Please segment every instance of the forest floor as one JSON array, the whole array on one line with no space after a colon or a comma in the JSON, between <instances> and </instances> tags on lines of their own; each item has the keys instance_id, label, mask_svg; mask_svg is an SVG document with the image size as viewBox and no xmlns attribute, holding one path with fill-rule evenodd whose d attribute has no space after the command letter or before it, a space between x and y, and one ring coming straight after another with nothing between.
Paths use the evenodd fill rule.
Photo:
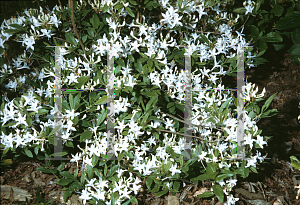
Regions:
<instances>
[{"instance_id":1,"label":"forest floor","mask_svg":"<svg viewBox=\"0 0 300 205\"><path fill-rule=\"evenodd\" d=\"M297 199L297 190L295 186L299 186L300 180L300 172L291 166L289 157L293 155L300 159L300 126L296 119L300 114L300 77L299 66L291 63L291 59L289 54L282 54L264 65L246 70L245 74L248 81L256 84L261 92L263 88L266 88L265 99L274 94L276 95L269 109L277 109L279 114L272 117L262 119L256 123L263 131L262 136L273 136L269 141L261 155L268 154L265 163L258 165L258 174L251 172L248 178L238 178L237 186L233 188L232 194L240 200L235 204L276 205L283 204L296 205L300 205L300 192ZM37 167L47 165L37 160L27 160L29 161L24 160L16 162L8 169L3 169L0 177L1 189L1 194L7 192L5 196L1 197L1 204L22 204L17 197L24 196L31 197L30 204L35 204L37 186L39 186L41 196L47 200L53 199L58 204L81 204L78 200L78 196L74 195L67 203L62 203L63 187L52 182L57 178L51 174L46 174L36 170ZM199 186L195 184L191 183L181 189L172 205L180 204L201 205L205 205L222 204L216 197L212 199L196 198L195 194L206 188L210 189L211 183L207 181ZM155 193L147 195L145 183L143 183L145 192L139 192L137 198L140 204L159 205L170 204L169 196L156 197ZM76 163L67 162L64 170L73 173L76 168Z\"/></svg>"}]
</instances>

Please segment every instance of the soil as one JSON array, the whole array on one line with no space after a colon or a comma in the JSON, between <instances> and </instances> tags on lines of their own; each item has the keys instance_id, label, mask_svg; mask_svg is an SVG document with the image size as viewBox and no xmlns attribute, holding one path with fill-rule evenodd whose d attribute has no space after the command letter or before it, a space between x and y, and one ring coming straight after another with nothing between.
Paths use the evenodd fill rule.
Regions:
<instances>
[{"instance_id":1,"label":"soil","mask_svg":"<svg viewBox=\"0 0 300 205\"><path fill-rule=\"evenodd\" d=\"M269 109L277 109L279 114L269 118L263 118L256 123L263 131L262 136L273 136L269 141L262 154L268 153L267 158L264 163L257 166L258 174L254 174L251 170L248 178L238 178L238 182L237 186L233 188L232 194L240 200L235 203L239 205L246 204L275 204L279 204L300 205L300 191L296 200L298 190L300 190L300 171L294 169L291 165L289 157L293 155L300 159L300 126L296 119L300 114L300 67L291 63L290 55L282 53L275 56L266 57L270 62L255 68L247 69L245 73L248 82L254 82L258 87L260 93L264 87L266 90L265 99L274 94L276 95ZM42 173L36 170L37 167L47 165L37 160L27 160L15 162L10 169L3 169L0 178L2 193L6 190L10 193L1 198L1 204L21 204L17 199L16 193L20 193L27 196L31 196L29 205L36 203L35 198L38 185L40 189L40 195L47 200L54 199L51 203L55 202L59 204L81 204L78 199L78 195L73 197L66 203L62 202L62 186L53 183L56 178L54 175ZM140 204L158 205L167 204L178 204L179 199L182 199L180 204L191 204L200 205L221 204L216 197L212 199L198 198L193 196L206 188L210 189L211 183L207 181L198 186L192 183L187 183L188 185L180 190L176 195L174 202L166 197L169 196L156 197L155 193L151 194L146 194L145 180L143 183L145 191L139 192L137 198ZM73 173L76 167L76 163L71 163L67 162L64 170ZM21 188L23 193L15 188ZM299 185L298 189L294 187Z\"/></svg>"}]
</instances>

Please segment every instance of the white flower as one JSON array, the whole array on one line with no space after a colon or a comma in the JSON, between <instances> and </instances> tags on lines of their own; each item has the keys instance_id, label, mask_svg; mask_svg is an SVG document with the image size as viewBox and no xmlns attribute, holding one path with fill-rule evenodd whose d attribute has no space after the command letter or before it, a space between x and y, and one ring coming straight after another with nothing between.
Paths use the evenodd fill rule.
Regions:
<instances>
[{"instance_id":1,"label":"white flower","mask_svg":"<svg viewBox=\"0 0 300 205\"><path fill-rule=\"evenodd\" d=\"M247 13L252 13L252 12L254 8L255 7L250 6L252 5L248 5L244 8L246 8L246 12L245 15L249 14Z\"/></svg>"},{"instance_id":2,"label":"white flower","mask_svg":"<svg viewBox=\"0 0 300 205\"><path fill-rule=\"evenodd\" d=\"M68 75L67 77L69 80L69 82L70 84L74 82L77 83L79 82L77 80L78 76L75 76L74 73L71 73L69 77Z\"/></svg>"},{"instance_id":3,"label":"white flower","mask_svg":"<svg viewBox=\"0 0 300 205\"><path fill-rule=\"evenodd\" d=\"M28 125L26 121L26 114L24 114L23 118L21 114L22 113L18 113L18 118L16 119L17 123L18 124L16 124L12 127L15 127L20 124L25 124L27 127Z\"/></svg>"},{"instance_id":4,"label":"white flower","mask_svg":"<svg viewBox=\"0 0 300 205\"><path fill-rule=\"evenodd\" d=\"M72 111L66 110L67 114L66 117L69 119L73 120L74 118L75 117L79 115L79 113L75 113L75 110L74 109L70 110Z\"/></svg>"},{"instance_id":5,"label":"white flower","mask_svg":"<svg viewBox=\"0 0 300 205\"><path fill-rule=\"evenodd\" d=\"M55 24L55 25L58 29L58 24L62 23L56 16L54 13L53 16L50 16L50 24Z\"/></svg>"},{"instance_id":6,"label":"white flower","mask_svg":"<svg viewBox=\"0 0 300 205\"><path fill-rule=\"evenodd\" d=\"M48 37L48 41L50 37L51 38L52 35L55 35L51 33L51 30L43 29L41 29L41 32L44 34L40 36L44 36Z\"/></svg>"},{"instance_id":7,"label":"white flower","mask_svg":"<svg viewBox=\"0 0 300 205\"><path fill-rule=\"evenodd\" d=\"M181 171L177 169L176 170L177 164L176 162L175 165L171 165L171 169L170 167L169 171L172 172L172 176L177 173L181 173Z\"/></svg>"},{"instance_id":8,"label":"white flower","mask_svg":"<svg viewBox=\"0 0 300 205\"><path fill-rule=\"evenodd\" d=\"M81 156L80 158L79 153L76 153L75 157L73 154L71 154L72 158L70 161L71 162L76 162L77 164L77 168L78 166L78 161L81 160Z\"/></svg>"},{"instance_id":9,"label":"white flower","mask_svg":"<svg viewBox=\"0 0 300 205\"><path fill-rule=\"evenodd\" d=\"M207 154L207 152L203 151L202 151L201 155L198 155L199 159L198 161L203 160Z\"/></svg>"},{"instance_id":10,"label":"white flower","mask_svg":"<svg viewBox=\"0 0 300 205\"><path fill-rule=\"evenodd\" d=\"M262 148L263 148L263 145L266 144L267 146L267 142L264 141L263 136L262 138L259 134L257 137L256 143Z\"/></svg>"},{"instance_id":11,"label":"white flower","mask_svg":"<svg viewBox=\"0 0 300 205\"><path fill-rule=\"evenodd\" d=\"M81 196L79 198L83 200L83 204L85 205L87 200L90 200L91 199L90 195L91 195L87 190L87 188L83 189L85 190L82 190Z\"/></svg>"}]
</instances>

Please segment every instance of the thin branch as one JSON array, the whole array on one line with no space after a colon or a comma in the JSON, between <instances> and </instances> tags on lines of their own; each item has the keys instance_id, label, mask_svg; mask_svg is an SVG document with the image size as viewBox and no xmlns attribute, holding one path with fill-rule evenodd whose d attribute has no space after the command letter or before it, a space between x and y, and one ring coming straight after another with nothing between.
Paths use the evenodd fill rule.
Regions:
<instances>
[{"instance_id":1,"label":"thin branch","mask_svg":"<svg viewBox=\"0 0 300 205\"><path fill-rule=\"evenodd\" d=\"M73 0L69 0L70 7L71 11L71 19L73 27L73 31L74 30L77 37L79 41L81 46L84 53L85 55L85 49L80 37L76 28L76 25L74 19L73 3Z\"/></svg>"},{"instance_id":2,"label":"thin branch","mask_svg":"<svg viewBox=\"0 0 300 205\"><path fill-rule=\"evenodd\" d=\"M55 38L59 40L64 41L71 44L72 43L68 41L57 37L52 36Z\"/></svg>"},{"instance_id":3,"label":"thin branch","mask_svg":"<svg viewBox=\"0 0 300 205\"><path fill-rule=\"evenodd\" d=\"M191 137L199 139L203 141L205 141L205 139L203 139L203 138L190 135L188 135L176 132L166 130L156 129L154 130L159 131L166 132L176 134L188 137ZM212 141L208 141L208 140L206 141L212 143L218 141L216 140Z\"/></svg>"},{"instance_id":4,"label":"thin branch","mask_svg":"<svg viewBox=\"0 0 300 205\"><path fill-rule=\"evenodd\" d=\"M245 24L246 23L250 16L249 14L247 17L247 18L241 27L235 31L237 31L240 30Z\"/></svg>"},{"instance_id":5,"label":"thin branch","mask_svg":"<svg viewBox=\"0 0 300 205\"><path fill-rule=\"evenodd\" d=\"M192 126L195 126L201 128L199 127L204 127L211 128L209 126L197 125L191 123L187 123L187 122L182 120L167 113L161 112L162 113L172 118L184 123L188 124ZM216 129L222 131L224 130L218 128L214 128L212 129Z\"/></svg>"},{"instance_id":6,"label":"thin branch","mask_svg":"<svg viewBox=\"0 0 300 205\"><path fill-rule=\"evenodd\" d=\"M62 10L63 13L64 11L64 10L60 0L58 0L61 8Z\"/></svg>"},{"instance_id":7,"label":"thin branch","mask_svg":"<svg viewBox=\"0 0 300 205\"><path fill-rule=\"evenodd\" d=\"M82 16L84 17L80 20L83 21L83 20L87 15L90 11L89 12L84 15L86 16Z\"/></svg>"}]
</instances>

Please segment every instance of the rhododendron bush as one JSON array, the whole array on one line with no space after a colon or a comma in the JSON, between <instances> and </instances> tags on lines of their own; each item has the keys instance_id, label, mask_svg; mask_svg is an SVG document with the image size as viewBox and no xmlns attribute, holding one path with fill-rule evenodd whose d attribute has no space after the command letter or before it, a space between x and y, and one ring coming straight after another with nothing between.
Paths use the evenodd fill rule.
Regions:
<instances>
[{"instance_id":1,"label":"rhododendron bush","mask_svg":"<svg viewBox=\"0 0 300 205\"><path fill-rule=\"evenodd\" d=\"M45 8L24 10L22 15L4 21L1 26L1 84L6 90L1 106L1 145L4 152L3 159L11 153L24 154L29 157L43 160L53 156L54 134L58 129L54 125L54 106L55 46L60 46L60 58L62 87L70 90L63 92L62 103L62 131L61 135L63 146L62 155L72 157L71 161L77 164L77 170L72 174L62 171L65 162L61 161L61 166L56 170L64 177L55 182L67 188L64 194L64 200L78 192L84 204L121 204L138 203L136 196L145 177L148 192L155 192L158 197L169 193L173 195L186 185L186 180L199 184L205 180L211 180L212 189L198 197L212 197L216 195L218 200L233 205L238 199L233 197L230 192L237 182L237 175L247 178L250 169L257 173L256 164L263 161L265 157L257 150L267 144L256 124L258 119L272 115L275 110L267 110L274 96L270 97L261 108L256 104L263 99L265 90L260 94L254 84L246 82L242 88L244 101L244 159L237 159L237 97L235 91L227 90L221 81L224 75L236 76L237 68L237 49L245 49L245 69L255 66L256 52L244 38L244 34L233 29L238 21L239 15L225 12L226 1L181 1L155 0L137 1L81 0L71 2L70 7L57 6L50 10ZM115 135L114 154L119 160L103 160L107 155L107 82L108 56L114 56L115 93L114 98ZM191 122L193 133L190 144L185 143L184 127L185 85L185 60L186 56L191 56L192 106ZM245 15L250 15L256 4L251 1L245 1ZM18 46L18 53L8 60L7 55L12 51L12 46ZM185 150L190 145L191 153L187 155ZM83 172L81 176L77 175L79 171ZM38 169L47 172L46 168Z\"/></svg>"}]
</instances>

